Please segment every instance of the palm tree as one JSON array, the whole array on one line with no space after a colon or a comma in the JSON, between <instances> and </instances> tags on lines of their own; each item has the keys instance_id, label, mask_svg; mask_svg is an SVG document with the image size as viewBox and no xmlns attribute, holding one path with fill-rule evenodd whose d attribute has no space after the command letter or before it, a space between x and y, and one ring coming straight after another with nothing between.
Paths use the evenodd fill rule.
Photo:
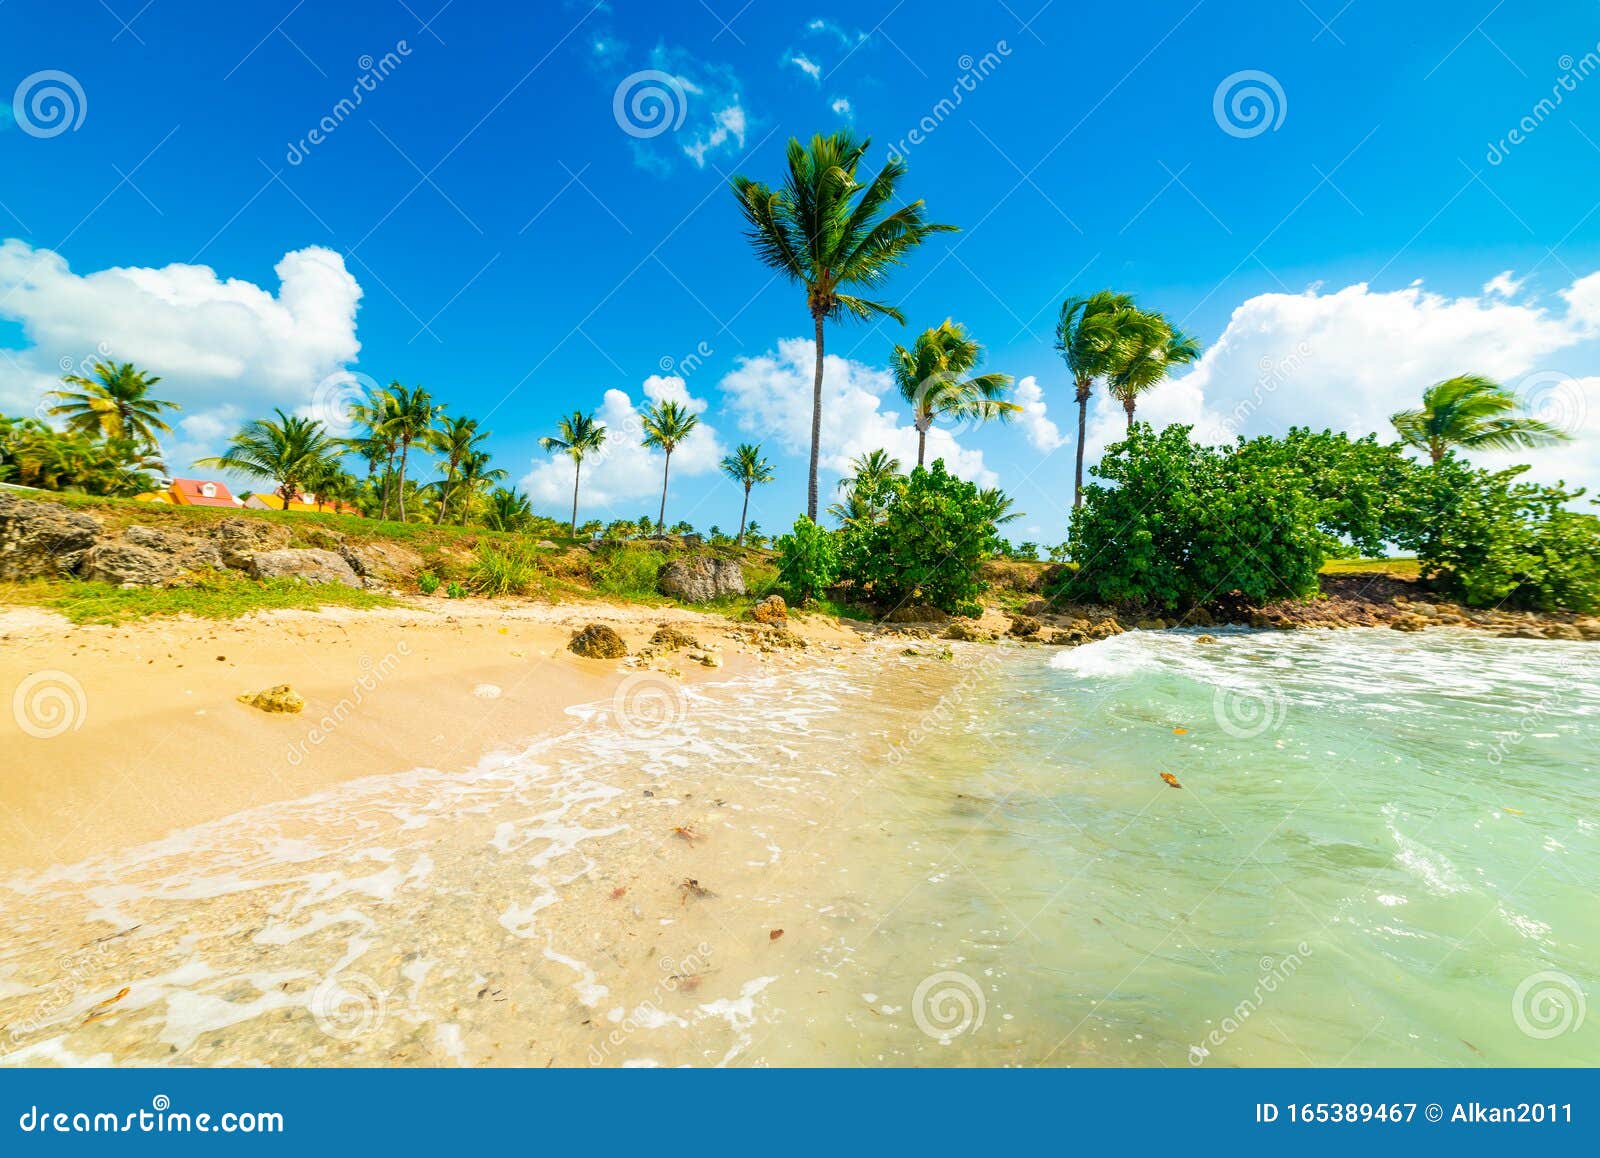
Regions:
<instances>
[{"instance_id":1,"label":"palm tree","mask_svg":"<svg viewBox=\"0 0 1600 1158\"><path fill-rule=\"evenodd\" d=\"M581 464L585 456L592 451L598 451L604 444L607 434L606 427L596 421L593 415L585 415L580 411L576 411L569 417L561 419L558 425L558 435L540 438L540 445L548 453L563 452L573 459L575 468L570 534L575 538Z\"/></svg>"},{"instance_id":2,"label":"palm tree","mask_svg":"<svg viewBox=\"0 0 1600 1158\"><path fill-rule=\"evenodd\" d=\"M1121 361L1108 376L1107 385L1110 394L1122 402L1127 418L1127 427L1131 434L1138 395L1152 388L1163 380L1172 366L1192 363L1200 356L1201 348L1196 340L1170 324L1159 312L1144 315L1153 324L1147 329L1136 328Z\"/></svg>"},{"instance_id":3,"label":"palm tree","mask_svg":"<svg viewBox=\"0 0 1600 1158\"><path fill-rule=\"evenodd\" d=\"M903 159L889 160L869 184L857 184L856 173L871 140L857 141L847 129L829 135L815 135L808 146L792 138L787 149L787 176L781 189L737 175L731 184L748 227L745 234L760 261L803 287L814 330L815 356L807 515L815 522L818 505L818 473L824 367L824 322L848 316L860 320L884 315L904 324L903 316L891 306L844 291L856 288L875 289L933 232L953 231L956 227L927 222L921 199L886 213L907 170Z\"/></svg>"},{"instance_id":4,"label":"palm tree","mask_svg":"<svg viewBox=\"0 0 1600 1158\"><path fill-rule=\"evenodd\" d=\"M379 517L385 521L388 517L394 462L399 450L399 442L394 420L399 402L392 390L382 390L369 397L366 402L351 404L350 413L352 420L366 429L367 433L359 438L347 440L347 448L359 454L368 462L368 478L370 482L380 461L383 465L383 479Z\"/></svg>"},{"instance_id":5,"label":"palm tree","mask_svg":"<svg viewBox=\"0 0 1600 1158\"><path fill-rule=\"evenodd\" d=\"M172 428L160 418L161 411L182 409L177 403L149 397L148 390L162 379L138 371L131 363L118 364L108 360L98 360L93 365L94 380L75 374L62 377L63 384L80 388L77 392L57 390L47 396L61 400L48 413L65 417L68 429L91 436L128 439L156 447L157 432L170 433Z\"/></svg>"},{"instance_id":6,"label":"palm tree","mask_svg":"<svg viewBox=\"0 0 1600 1158\"><path fill-rule=\"evenodd\" d=\"M661 449L665 452L662 495L657 526L665 530L665 507L670 469L671 454L682 441L687 438L698 424L699 418L686 407L673 399L648 406L639 413L645 436L642 443L646 448Z\"/></svg>"},{"instance_id":7,"label":"palm tree","mask_svg":"<svg viewBox=\"0 0 1600 1158\"><path fill-rule=\"evenodd\" d=\"M1137 310L1131 296L1103 289L1087 297L1071 297L1062 304L1056 332L1056 346L1073 378L1078 409L1078 435L1076 455L1074 506L1080 507L1086 435L1087 408L1095 379L1112 373L1125 359L1129 345L1152 330L1148 317Z\"/></svg>"},{"instance_id":8,"label":"palm tree","mask_svg":"<svg viewBox=\"0 0 1600 1158\"><path fill-rule=\"evenodd\" d=\"M439 506L435 521L437 526L442 524L463 463L471 455L478 452L478 445L489 437L489 432L478 430L477 420L464 417L445 418L440 427L431 432L428 440L429 448L445 457L439 468L445 476L441 483Z\"/></svg>"},{"instance_id":9,"label":"palm tree","mask_svg":"<svg viewBox=\"0 0 1600 1158\"><path fill-rule=\"evenodd\" d=\"M465 527L474 502L481 494L483 488L504 481L509 474L505 469L488 467L492 457L488 452L472 451L463 458L459 470L459 475L456 486L452 488L451 494L460 496L458 504L459 512L458 525Z\"/></svg>"},{"instance_id":10,"label":"palm tree","mask_svg":"<svg viewBox=\"0 0 1600 1158\"><path fill-rule=\"evenodd\" d=\"M978 496L979 501L986 509L992 522L997 526L1021 518L1022 512L1012 510L1015 500L997 487L979 489Z\"/></svg>"},{"instance_id":11,"label":"palm tree","mask_svg":"<svg viewBox=\"0 0 1600 1158\"><path fill-rule=\"evenodd\" d=\"M275 411L277 422L270 419L252 421L233 436L224 455L198 459L194 465L230 470L277 483L281 489L283 509L288 509L291 498L304 490L310 480L320 477L341 449L339 440L330 436L319 421L287 415L280 409Z\"/></svg>"},{"instance_id":12,"label":"palm tree","mask_svg":"<svg viewBox=\"0 0 1600 1158\"><path fill-rule=\"evenodd\" d=\"M733 455L725 456L720 465L724 474L743 487L744 496L739 531L736 540L738 546L743 546L749 498L753 485L769 483L774 477L774 470L769 461L762 457L760 444L739 444Z\"/></svg>"},{"instance_id":13,"label":"palm tree","mask_svg":"<svg viewBox=\"0 0 1600 1158\"><path fill-rule=\"evenodd\" d=\"M1452 446L1492 450L1541 447L1568 439L1569 434L1536 418L1514 413L1520 405L1514 396L1498 383L1479 375L1462 375L1436 383L1424 392L1422 409L1394 413L1391 420L1405 443L1428 453L1433 463L1438 463Z\"/></svg>"},{"instance_id":14,"label":"palm tree","mask_svg":"<svg viewBox=\"0 0 1600 1158\"><path fill-rule=\"evenodd\" d=\"M528 497L515 489L497 488L488 496L484 519L485 525L494 530L506 532L523 530L533 518L533 510Z\"/></svg>"},{"instance_id":15,"label":"palm tree","mask_svg":"<svg viewBox=\"0 0 1600 1158\"><path fill-rule=\"evenodd\" d=\"M938 417L970 419L981 423L990 419L1005 421L1011 414L1020 412L1021 407L1001 397L1012 384L1012 376L996 372L966 377L983 359L983 349L960 325L948 319L941 326L926 330L918 336L910 350L898 345L893 350L891 369L902 398L912 406L914 424L918 434L917 466L924 465L926 434Z\"/></svg>"},{"instance_id":16,"label":"palm tree","mask_svg":"<svg viewBox=\"0 0 1600 1158\"><path fill-rule=\"evenodd\" d=\"M405 506L405 489L409 451L412 445L420 441L426 443L433 428L434 419L444 410L443 406L433 402L430 394L422 387L408 388L395 381L386 392L390 397L386 405L385 430L393 436L399 448L397 487L399 521L407 521Z\"/></svg>"},{"instance_id":17,"label":"palm tree","mask_svg":"<svg viewBox=\"0 0 1600 1158\"><path fill-rule=\"evenodd\" d=\"M846 494L846 502L831 504L827 511L843 523L875 523L882 517L891 490L902 478L900 461L890 456L886 450L876 449L852 459L851 468L854 473L841 479L838 485Z\"/></svg>"}]
</instances>

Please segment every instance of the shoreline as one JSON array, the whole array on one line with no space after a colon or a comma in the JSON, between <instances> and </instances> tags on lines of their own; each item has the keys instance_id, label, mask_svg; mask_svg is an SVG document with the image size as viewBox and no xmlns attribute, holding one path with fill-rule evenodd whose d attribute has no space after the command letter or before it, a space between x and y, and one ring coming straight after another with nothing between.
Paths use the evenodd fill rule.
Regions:
<instances>
[{"instance_id":1,"label":"shoreline","mask_svg":"<svg viewBox=\"0 0 1600 1158\"><path fill-rule=\"evenodd\" d=\"M303 797L342 782L423 768L462 772L496 749L528 743L561 728L573 706L609 699L635 672L654 671L666 686L724 680L788 659L762 653L749 627L719 616L676 609L598 603L528 604L461 600L442 612L418 606L370 610L272 611L232 620L156 619L121 626L73 626L57 616L28 609L0 609L0 685L14 690L12 711L0 716L0 740L13 755L13 770L0 783L0 872L33 871L117 851L261 805ZM566 649L571 635L590 622L611 626L626 640L632 659L583 659ZM816 617L789 623L810 650L848 648L860 636ZM306 701L300 714L268 713L238 702L236 698L287 683ZM638 656L651 634L668 624L708 645L704 650ZM688 660L690 654L716 656L716 667Z\"/></svg>"}]
</instances>

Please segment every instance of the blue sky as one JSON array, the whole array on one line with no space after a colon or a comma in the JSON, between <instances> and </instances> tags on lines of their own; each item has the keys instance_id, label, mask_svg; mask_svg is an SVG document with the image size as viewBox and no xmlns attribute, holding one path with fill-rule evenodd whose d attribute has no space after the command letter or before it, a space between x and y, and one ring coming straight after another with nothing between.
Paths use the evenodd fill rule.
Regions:
<instances>
[{"instance_id":1,"label":"blue sky","mask_svg":"<svg viewBox=\"0 0 1600 1158\"><path fill-rule=\"evenodd\" d=\"M776 180L787 138L846 126L872 138L874 163L902 148L911 168L905 191L964 232L932 240L886 288L909 326L838 326L829 333L833 467L869 443L910 446L905 409L883 394L889 348L951 315L989 347L988 366L1018 376L1029 414L1011 427L936 432L935 444L968 474L1013 490L1026 513L1013 535L1058 542L1070 493L1073 413L1050 333L1062 297L1111 285L1180 320L1208 346L1207 359L1144 404L1151 419L1192 421L1217 437L1280 430L1292 420L1365 432L1441 376L1477 369L1515 385L1576 436L1540 473L1600 483L1600 278L1600 66L1600 7L1593 3L1178 2L1123 8L1025 0L800 6L753 1L513 5L415 0L350 3L9 0L0 11L0 132L0 407L29 413L53 375L103 349L164 374L185 407L171 465L214 451L237 420L276 406L314 408L339 369L428 387L455 412L484 416L498 461L558 515L565 467L548 465L535 440L575 406L619 415L648 395L691 397L708 429L676 459L669 517L733 526L740 495L711 469L719 451L760 439L780 468L752 511L771 530L802 510L810 366L803 298L749 255L726 179L735 172ZM658 462L622 449L593 476L596 517L649 512ZM652 83L669 104L661 126L627 98ZM1228 104L1240 87L1265 95L1266 122ZM1118 416L1096 404L1090 451L1113 435Z\"/></svg>"}]
</instances>

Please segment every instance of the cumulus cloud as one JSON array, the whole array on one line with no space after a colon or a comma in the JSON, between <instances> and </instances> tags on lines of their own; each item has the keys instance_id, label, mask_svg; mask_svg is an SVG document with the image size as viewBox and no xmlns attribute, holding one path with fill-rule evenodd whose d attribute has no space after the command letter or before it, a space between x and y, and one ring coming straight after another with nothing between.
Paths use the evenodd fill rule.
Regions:
<instances>
[{"instance_id":1,"label":"cumulus cloud","mask_svg":"<svg viewBox=\"0 0 1600 1158\"><path fill-rule=\"evenodd\" d=\"M830 106L833 112L848 119L853 117L853 109L849 99L842 97L838 97L833 100Z\"/></svg>"},{"instance_id":2,"label":"cumulus cloud","mask_svg":"<svg viewBox=\"0 0 1600 1158\"><path fill-rule=\"evenodd\" d=\"M639 514L615 509L620 503L659 498L663 471L663 454L641 446L643 435L637 411L646 402L676 401L702 417L692 434L672 453L671 479L675 480L713 472L727 452L714 427L703 419L708 401L690 395L682 377L652 375L642 383L642 400L637 402L621 389L607 389L596 418L607 428L607 440L602 450L585 458L581 485L579 519ZM519 485L547 510L566 511L571 500L575 466L569 456L558 454L535 459ZM667 508L668 521L674 521L674 503L669 493ZM648 505L652 518L656 507Z\"/></svg>"},{"instance_id":3,"label":"cumulus cloud","mask_svg":"<svg viewBox=\"0 0 1600 1158\"><path fill-rule=\"evenodd\" d=\"M1391 413L1417 405L1423 390L1436 381L1467 372L1487 374L1525 397L1536 412L1568 429L1575 441L1557 449L1469 456L1484 467L1530 462L1530 478L1600 484L1600 380L1572 373L1575 364L1593 365L1593 358L1574 348L1600 335L1600 273L1580 279L1556 295L1556 303L1510 300L1502 292L1456 297L1431 292L1419 284L1381 293L1362 283L1325 293L1316 287L1300 295L1273 293L1250 298L1234 311L1226 328L1189 373L1160 385L1141 398L1136 416L1159 427L1172 422L1193 423L1198 438L1219 443L1239 434L1281 433L1293 424L1389 437ZM1123 434L1122 407L1097 388L1088 441L1089 461ZM1519 284L1503 274L1489 283Z\"/></svg>"},{"instance_id":4,"label":"cumulus cloud","mask_svg":"<svg viewBox=\"0 0 1600 1158\"><path fill-rule=\"evenodd\" d=\"M1035 377L1030 375L1019 380L1012 391L1011 400L1022 407L1022 413L1014 417L1013 421L1022 428L1031 445L1040 451L1047 453L1056 449L1067 441L1061 434L1057 424L1047 416L1048 407L1043 396L1043 391Z\"/></svg>"},{"instance_id":5,"label":"cumulus cloud","mask_svg":"<svg viewBox=\"0 0 1600 1158\"><path fill-rule=\"evenodd\" d=\"M1513 276L1513 271L1508 269L1498 274L1485 283L1482 288L1485 295L1496 295L1507 298L1511 298L1519 292L1524 279L1518 279Z\"/></svg>"},{"instance_id":6,"label":"cumulus cloud","mask_svg":"<svg viewBox=\"0 0 1600 1158\"><path fill-rule=\"evenodd\" d=\"M824 356L824 389L821 467L837 476L848 473L851 459L873 449L884 448L908 467L916 462L917 436L907 413L894 407L898 400L890 373L835 355ZM742 431L777 441L789 454L809 454L812 392L815 361L813 340L805 338L780 339L774 352L742 359L718 384ZM982 452L961 447L951 432L936 425L927 436L927 461L943 458L953 473L984 486L996 485L997 476L985 466Z\"/></svg>"},{"instance_id":7,"label":"cumulus cloud","mask_svg":"<svg viewBox=\"0 0 1600 1158\"><path fill-rule=\"evenodd\" d=\"M20 323L30 347L0 356L0 408L32 414L44 392L56 388L63 373L86 373L97 358L131 362L163 379L159 394L183 404L183 420L168 450L172 468L186 468L190 459L181 456L191 445L201 453L212 453L225 433L218 418L278 405L293 409L311 403L318 382L356 359L361 346L356 336L356 312L363 291L335 251L316 246L289 252L276 264L277 292L242 279L221 277L209 266L177 263L158 268L124 266L77 274L60 254L11 238L0 245L0 317Z\"/></svg>"},{"instance_id":8,"label":"cumulus cloud","mask_svg":"<svg viewBox=\"0 0 1600 1158\"><path fill-rule=\"evenodd\" d=\"M676 123L681 112L682 124L674 130L634 137L630 142L634 160L639 167L664 175L685 157L698 168L704 168L711 156L720 152L735 154L743 149L752 120L745 107L742 84L730 66L703 60L681 47L662 44L653 49L643 63L647 69L669 75L677 92L665 92L666 114L670 123ZM590 57L612 84L623 81L638 57L629 62L627 45L606 34L596 37Z\"/></svg>"}]
</instances>

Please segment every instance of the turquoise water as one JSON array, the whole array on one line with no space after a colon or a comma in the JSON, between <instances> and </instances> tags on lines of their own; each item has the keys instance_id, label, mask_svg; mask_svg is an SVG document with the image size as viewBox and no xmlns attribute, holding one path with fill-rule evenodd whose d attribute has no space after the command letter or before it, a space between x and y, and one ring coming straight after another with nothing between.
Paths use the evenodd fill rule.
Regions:
<instances>
[{"instance_id":1,"label":"turquoise water","mask_svg":"<svg viewBox=\"0 0 1600 1158\"><path fill-rule=\"evenodd\" d=\"M0 884L9 927L0 948L0 1060L10 1064L1037 1065L1573 1065L1600 1061L1600 1012L1589 1011L1600 954L1600 649L1592 645L1380 630L1284 633L1131 633L1077 649L886 644L693 691L652 672L631 677L617 699L575 711L571 730L488 756L477 768L378 776L178 833L159 843Z\"/></svg>"}]
</instances>

